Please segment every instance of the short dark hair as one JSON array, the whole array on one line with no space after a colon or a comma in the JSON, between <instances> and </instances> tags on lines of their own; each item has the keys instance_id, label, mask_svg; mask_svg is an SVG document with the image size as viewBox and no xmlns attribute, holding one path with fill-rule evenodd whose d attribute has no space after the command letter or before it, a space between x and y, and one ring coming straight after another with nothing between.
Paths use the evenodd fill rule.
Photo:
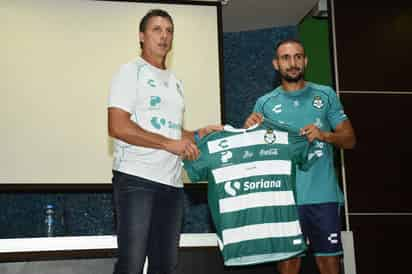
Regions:
<instances>
[{"instance_id":1,"label":"short dark hair","mask_svg":"<svg viewBox=\"0 0 412 274\"><path fill-rule=\"evenodd\" d=\"M145 32L149 19L153 17L157 17L157 16L165 18L170 21L173 27L174 26L172 17L171 17L169 13L163 10L159 9L151 9L153 10L149 10L141 20L139 24L139 32ZM144 43L140 42L140 46L142 49L143 44Z\"/></svg>"},{"instance_id":2,"label":"short dark hair","mask_svg":"<svg viewBox=\"0 0 412 274\"><path fill-rule=\"evenodd\" d=\"M303 49L305 51L303 43L299 40L295 38L288 38L280 41L276 44L275 49L274 59L276 59L278 58L277 53L279 47L285 44L291 43L295 43L300 45Z\"/></svg>"}]
</instances>

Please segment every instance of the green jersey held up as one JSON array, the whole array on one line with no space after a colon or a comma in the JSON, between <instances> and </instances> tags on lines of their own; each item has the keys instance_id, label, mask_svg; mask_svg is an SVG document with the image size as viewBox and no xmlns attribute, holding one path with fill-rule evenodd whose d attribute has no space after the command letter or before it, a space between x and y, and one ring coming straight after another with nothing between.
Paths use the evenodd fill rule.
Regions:
<instances>
[{"instance_id":1,"label":"green jersey held up","mask_svg":"<svg viewBox=\"0 0 412 274\"><path fill-rule=\"evenodd\" d=\"M305 251L306 247L299 223L296 203L295 184L296 167L306 170L323 155L323 148L318 142L308 143L304 136L299 136L298 130L290 128L285 125L266 120L263 124L247 129L238 129L228 126L222 131L213 133L205 137L197 144L201 153L199 158L194 161L185 161L184 166L192 182L208 181L208 201L217 234L219 246L223 256L225 265L244 265L255 264L286 259L297 255Z\"/></svg>"}]
</instances>

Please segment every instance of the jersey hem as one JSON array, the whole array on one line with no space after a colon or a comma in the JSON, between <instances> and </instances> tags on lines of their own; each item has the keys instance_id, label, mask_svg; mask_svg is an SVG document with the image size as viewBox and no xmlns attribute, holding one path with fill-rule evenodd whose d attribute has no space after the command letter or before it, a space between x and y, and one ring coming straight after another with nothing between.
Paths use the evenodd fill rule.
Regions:
<instances>
[{"instance_id":1,"label":"jersey hem","mask_svg":"<svg viewBox=\"0 0 412 274\"><path fill-rule=\"evenodd\" d=\"M224 264L227 266L236 266L260 264L270 262L285 260L294 257L298 256L306 251L304 250L296 252L291 252L286 255L281 256L273 254L267 254L255 256L246 256L244 257L234 258L227 260ZM266 257L271 257L269 258L264 258ZM250 259L247 258L250 257ZM261 258L263 259L258 259Z\"/></svg>"},{"instance_id":2,"label":"jersey hem","mask_svg":"<svg viewBox=\"0 0 412 274\"><path fill-rule=\"evenodd\" d=\"M326 204L333 203L338 204L342 206L344 205L344 202L342 201L334 200L336 201L330 200L326 200L328 201L314 201L302 203L299 203L298 201L297 206L311 205Z\"/></svg>"}]
</instances>

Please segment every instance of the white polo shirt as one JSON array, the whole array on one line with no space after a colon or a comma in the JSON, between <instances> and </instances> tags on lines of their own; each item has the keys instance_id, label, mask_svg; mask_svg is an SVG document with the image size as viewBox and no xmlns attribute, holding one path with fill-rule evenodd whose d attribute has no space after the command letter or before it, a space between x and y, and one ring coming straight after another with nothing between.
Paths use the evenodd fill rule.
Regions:
<instances>
[{"instance_id":1,"label":"white polo shirt","mask_svg":"<svg viewBox=\"0 0 412 274\"><path fill-rule=\"evenodd\" d=\"M137 61L123 65L113 78L109 98L108 107L115 107L131 113L131 120L144 129L172 139L181 139L184 108L183 91L182 83L178 81L172 72L156 68L139 57ZM114 138L114 157L113 170L133 175L171 186L182 187L181 172L182 166L180 157L164 150L150 148L132 145Z\"/></svg>"}]
</instances>

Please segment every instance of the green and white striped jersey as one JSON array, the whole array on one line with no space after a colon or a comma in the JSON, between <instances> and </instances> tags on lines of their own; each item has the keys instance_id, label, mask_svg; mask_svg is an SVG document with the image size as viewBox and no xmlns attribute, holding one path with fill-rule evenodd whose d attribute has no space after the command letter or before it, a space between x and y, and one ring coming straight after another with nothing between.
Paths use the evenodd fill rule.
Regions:
<instances>
[{"instance_id":1,"label":"green and white striped jersey","mask_svg":"<svg viewBox=\"0 0 412 274\"><path fill-rule=\"evenodd\" d=\"M247 129L236 129L226 125L223 131L213 133L201 139L198 145L201 152L200 157L194 161L185 161L184 166L192 182L203 181L208 181L208 202L216 229L220 249L223 255L225 265L246 265L281 260L295 256L303 252L306 248L299 223L295 195L295 172L296 166L306 169L323 154L322 147L314 143L308 143L305 137L299 136L298 132L287 128L286 126L265 120L264 124Z\"/></svg>"}]
</instances>

